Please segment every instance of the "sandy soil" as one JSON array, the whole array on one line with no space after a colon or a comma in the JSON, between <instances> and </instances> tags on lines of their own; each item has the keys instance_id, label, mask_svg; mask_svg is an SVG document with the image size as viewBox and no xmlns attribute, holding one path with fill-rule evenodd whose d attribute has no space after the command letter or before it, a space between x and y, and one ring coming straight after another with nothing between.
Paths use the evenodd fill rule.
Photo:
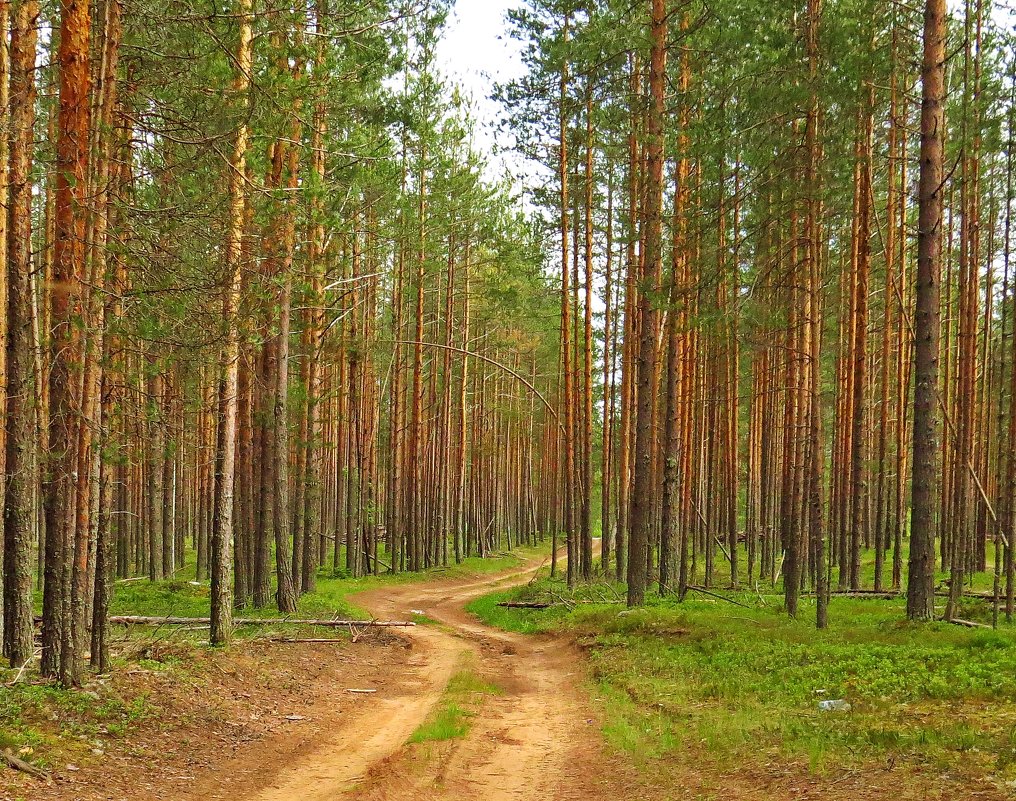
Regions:
<instances>
[{"instance_id":1,"label":"sandy soil","mask_svg":"<svg viewBox=\"0 0 1016 801\"><path fill-rule=\"evenodd\" d=\"M354 599L380 618L400 618L419 610L442 624L419 626L408 632L413 650L397 689L377 693L364 703L363 716L338 730L332 738L279 774L268 788L253 797L257 801L325 801L345 792L349 799L418 799L423 792L430 799L504 801L627 798L636 796L615 794L617 778L607 774L598 725L576 685L583 673L580 653L559 641L508 634L480 625L462 609L469 600L494 589L527 580L532 569L500 577L462 582L433 582L374 591ZM445 744L404 748L403 744L439 701L450 676L463 665L503 690L485 701L466 738Z\"/></svg>"},{"instance_id":2,"label":"sandy soil","mask_svg":"<svg viewBox=\"0 0 1016 801\"><path fill-rule=\"evenodd\" d=\"M385 587L354 599L378 618L406 618L416 610L439 622L349 645L243 644L227 653L207 652L204 678L182 684L140 671L118 679L157 697L167 713L123 741L109 742L102 756L54 772L54 781L46 786L9 772L0 774L0 799L138 801L229 799L236 801L316 801L339 798L368 801L428 798L493 801L645 798L610 765L599 732L599 726L579 685L584 671L578 650L562 641L509 634L484 627L463 610L472 597L529 580L538 563L507 574ZM502 690L486 698L466 737L440 744L407 745L408 738L438 704L451 676L464 666Z\"/></svg>"}]
</instances>

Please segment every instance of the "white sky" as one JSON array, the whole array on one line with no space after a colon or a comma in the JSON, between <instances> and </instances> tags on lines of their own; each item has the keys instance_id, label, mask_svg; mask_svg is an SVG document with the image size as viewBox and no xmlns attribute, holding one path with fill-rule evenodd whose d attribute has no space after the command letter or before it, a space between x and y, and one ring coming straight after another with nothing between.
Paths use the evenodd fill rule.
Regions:
<instances>
[{"instance_id":1,"label":"white sky","mask_svg":"<svg viewBox=\"0 0 1016 801\"><path fill-rule=\"evenodd\" d=\"M436 60L443 73L473 100L473 115L477 122L475 149L486 156L490 164L490 177L499 177L517 162L517 155L498 152L495 134L497 122L502 112L499 104L489 98L495 84L521 76L525 71L521 56L521 44L507 36L506 12L519 4L517 0L457 0L437 49Z\"/></svg>"},{"instance_id":2,"label":"white sky","mask_svg":"<svg viewBox=\"0 0 1016 801\"><path fill-rule=\"evenodd\" d=\"M472 115L477 122L474 147L488 162L487 179L498 179L507 172L528 182L533 181L540 166L523 162L518 154L498 147L496 128L504 109L489 97L495 84L523 76L525 70L522 58L522 44L508 36L507 10L520 5L520 0L456 0L436 52L437 63L442 73L472 101ZM991 5L996 21L1004 27L1016 24L1016 0L994 0ZM948 0L950 7L957 13L962 13L962 0ZM504 142L504 146L509 149L512 142Z\"/></svg>"}]
</instances>

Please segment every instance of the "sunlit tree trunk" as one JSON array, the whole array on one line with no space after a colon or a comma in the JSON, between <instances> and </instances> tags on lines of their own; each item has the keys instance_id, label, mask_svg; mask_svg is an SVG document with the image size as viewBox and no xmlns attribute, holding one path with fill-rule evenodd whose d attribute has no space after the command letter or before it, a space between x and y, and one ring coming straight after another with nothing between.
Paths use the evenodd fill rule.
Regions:
<instances>
[{"instance_id":1,"label":"sunlit tree trunk","mask_svg":"<svg viewBox=\"0 0 1016 801\"><path fill-rule=\"evenodd\" d=\"M223 301L223 318L227 337L222 350L218 395L219 426L216 447L216 475L213 526L210 546L211 578L211 643L217 645L228 643L232 632L231 546L233 537L234 493L236 473L235 459L238 409L239 345L238 308L240 303L242 238L244 229L245 207L244 182L248 141L248 129L245 121L238 126L229 165L229 213L225 255L226 271ZM251 0L239 0L239 40L237 46L232 90L242 110L247 106L253 51Z\"/></svg>"}]
</instances>

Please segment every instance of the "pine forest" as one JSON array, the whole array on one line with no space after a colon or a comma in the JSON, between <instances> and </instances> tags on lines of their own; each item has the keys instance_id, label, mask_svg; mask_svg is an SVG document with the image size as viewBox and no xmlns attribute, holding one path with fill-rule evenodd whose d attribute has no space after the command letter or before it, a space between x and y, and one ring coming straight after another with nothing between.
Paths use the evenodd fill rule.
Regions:
<instances>
[{"instance_id":1,"label":"pine forest","mask_svg":"<svg viewBox=\"0 0 1016 801\"><path fill-rule=\"evenodd\" d=\"M0 799L71 799L469 799L1004 799L1016 797L1016 147L1016 7L1004 0L343 0L0 0L0 489L3 501L0 702Z\"/></svg>"}]
</instances>

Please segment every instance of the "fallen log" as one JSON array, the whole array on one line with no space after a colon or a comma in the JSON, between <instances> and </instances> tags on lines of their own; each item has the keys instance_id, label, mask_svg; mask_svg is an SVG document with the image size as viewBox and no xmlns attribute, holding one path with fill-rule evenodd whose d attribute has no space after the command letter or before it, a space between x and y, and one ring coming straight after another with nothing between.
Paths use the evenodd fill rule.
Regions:
<instances>
[{"instance_id":1,"label":"fallen log","mask_svg":"<svg viewBox=\"0 0 1016 801\"><path fill-rule=\"evenodd\" d=\"M264 638L258 638L258 641L265 641L275 643L307 643L342 644L348 642L347 640L334 638L302 638L280 637L268 637Z\"/></svg>"},{"instance_id":2,"label":"fallen log","mask_svg":"<svg viewBox=\"0 0 1016 801\"><path fill-rule=\"evenodd\" d=\"M953 618L944 621L952 624L969 628L975 628L992 629L990 625L958 618Z\"/></svg>"},{"instance_id":3,"label":"fallen log","mask_svg":"<svg viewBox=\"0 0 1016 801\"><path fill-rule=\"evenodd\" d=\"M963 598L986 600L994 600L994 594L989 591L983 591L965 590L962 594ZM938 597L949 597L951 593L947 590L937 590L934 594Z\"/></svg>"},{"instance_id":4,"label":"fallen log","mask_svg":"<svg viewBox=\"0 0 1016 801\"><path fill-rule=\"evenodd\" d=\"M35 778L46 781L50 778L47 773L14 755L10 750L4 750L0 752L0 759L11 768L18 771L23 772Z\"/></svg>"},{"instance_id":5,"label":"fallen log","mask_svg":"<svg viewBox=\"0 0 1016 801\"><path fill-rule=\"evenodd\" d=\"M901 597L901 593L892 591L880 591L859 589L857 590L836 590L830 592L830 596L835 597L860 598L866 598L880 600L892 600Z\"/></svg>"},{"instance_id":6,"label":"fallen log","mask_svg":"<svg viewBox=\"0 0 1016 801\"><path fill-rule=\"evenodd\" d=\"M495 604L499 607L508 608L533 609L544 609L549 608L555 605L548 602L509 602L502 602Z\"/></svg>"},{"instance_id":7,"label":"fallen log","mask_svg":"<svg viewBox=\"0 0 1016 801\"><path fill-rule=\"evenodd\" d=\"M395 627L413 627L417 623L409 621L351 620L277 618L236 618L233 625L241 626L303 625L336 628ZM170 625L193 625L210 624L210 618L202 617L146 616L134 615L109 616L108 623L115 625L147 625L151 626Z\"/></svg>"},{"instance_id":8,"label":"fallen log","mask_svg":"<svg viewBox=\"0 0 1016 801\"><path fill-rule=\"evenodd\" d=\"M686 590L697 592L743 608L749 609L752 607L733 599L708 590L703 587L692 585L688 585Z\"/></svg>"}]
</instances>

